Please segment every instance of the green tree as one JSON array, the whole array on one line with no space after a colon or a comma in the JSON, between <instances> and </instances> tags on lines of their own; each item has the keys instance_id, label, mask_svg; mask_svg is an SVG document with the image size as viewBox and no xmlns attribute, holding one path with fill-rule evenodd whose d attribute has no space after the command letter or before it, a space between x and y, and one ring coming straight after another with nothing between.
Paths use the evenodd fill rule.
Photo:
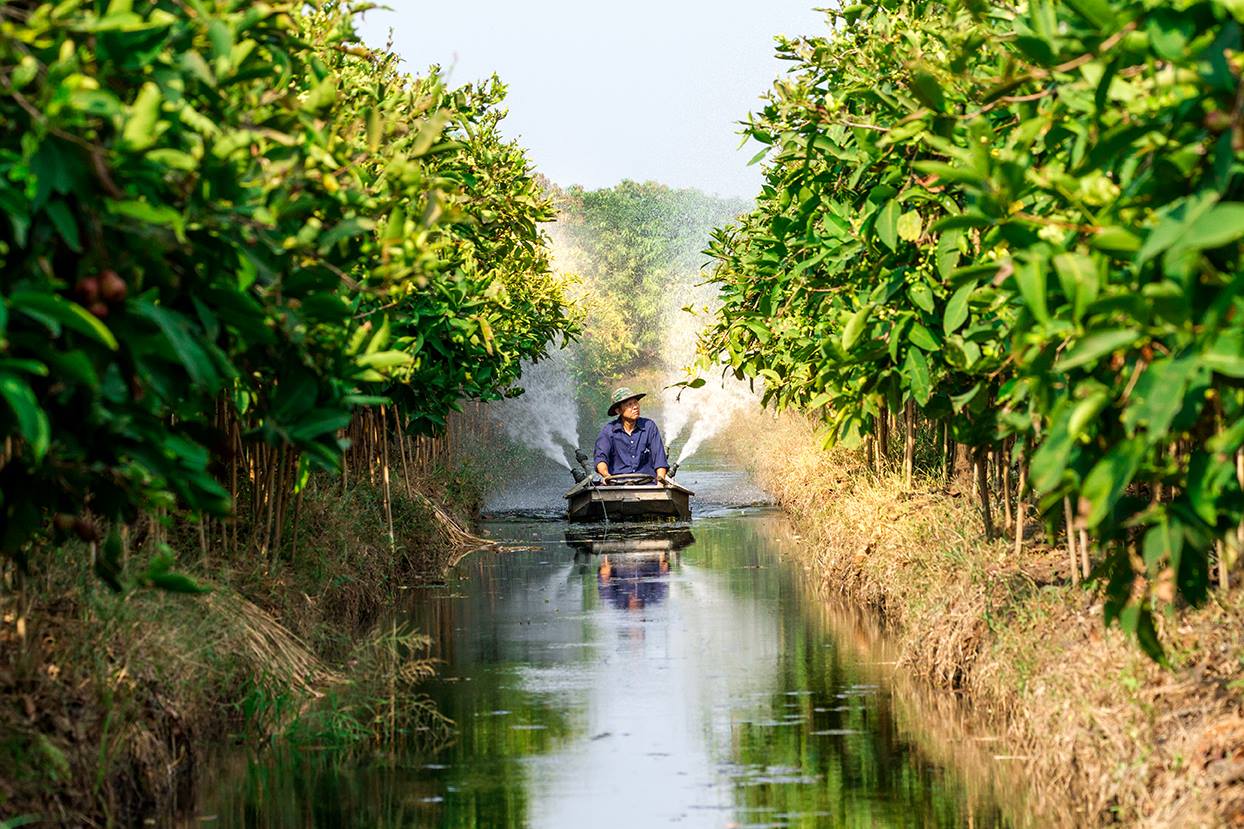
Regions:
<instances>
[{"instance_id":1,"label":"green tree","mask_svg":"<svg viewBox=\"0 0 1244 829\"><path fill-rule=\"evenodd\" d=\"M154 507L227 515L232 505L221 475L231 438L220 430L222 409L243 427L244 439L297 453L304 468L336 466L342 449L339 434L357 406L395 399L420 430L432 430L461 396L500 396L518 376L520 360L538 358L551 339L571 332L559 283L551 274L539 223L551 216L522 151L496 132L504 88L496 81L449 89L435 70L420 78L399 73L396 56L362 46L353 30L354 8L333 3L313 11L288 3L69 1L57 4L11 3L0 9L0 377L2 553L23 561L42 539L100 538L92 517L118 523ZM114 532L96 560L100 574L116 585L118 540Z\"/></svg>"},{"instance_id":2,"label":"green tree","mask_svg":"<svg viewBox=\"0 0 1244 829\"><path fill-rule=\"evenodd\" d=\"M1221 581L1244 539L1244 389L1244 304L1240 266L1244 186L1239 159L1240 6L1226 2L1034 0L1022 8L998 2L887 1L830 12L833 35L782 41L779 56L793 63L745 130L770 148L757 210L717 234L714 248L725 305L703 347L709 360L726 360L740 376L765 377L769 401L818 412L830 426L832 439L853 444L876 432L881 410L907 407L981 450L1016 441L1043 514L1054 524L1069 504L1072 520L1098 544L1096 570L1108 585L1108 620L1119 620L1155 656L1159 651L1152 610L1177 595L1194 604L1205 599L1211 555L1218 549Z\"/></svg>"}]
</instances>

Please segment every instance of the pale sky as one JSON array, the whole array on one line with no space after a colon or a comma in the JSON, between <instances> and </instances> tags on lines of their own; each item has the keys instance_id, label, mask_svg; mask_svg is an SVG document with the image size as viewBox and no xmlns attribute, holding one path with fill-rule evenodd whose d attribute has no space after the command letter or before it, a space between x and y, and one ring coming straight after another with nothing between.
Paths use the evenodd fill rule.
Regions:
<instances>
[{"instance_id":1,"label":"pale sky","mask_svg":"<svg viewBox=\"0 0 1244 829\"><path fill-rule=\"evenodd\" d=\"M392 28L396 51L404 58L406 71L418 73L433 62L443 65L451 82L466 83L497 72L509 88L504 133L521 141L538 169L561 186L609 187L623 179L650 180L727 196L755 197L760 186L760 167L746 165L760 145L739 148L738 122L759 106L758 99L786 66L773 57L773 36L825 32L824 16L812 7L830 5L824 0L641 0L608 4L586 0L440 0L389 0L393 11L368 11L360 30L366 42L382 46Z\"/></svg>"}]
</instances>

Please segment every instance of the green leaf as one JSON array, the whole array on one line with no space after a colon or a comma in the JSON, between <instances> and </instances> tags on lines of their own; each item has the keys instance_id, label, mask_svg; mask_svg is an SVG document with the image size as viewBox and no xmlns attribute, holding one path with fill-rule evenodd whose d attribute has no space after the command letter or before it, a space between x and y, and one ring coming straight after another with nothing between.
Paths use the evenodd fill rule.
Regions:
<instances>
[{"instance_id":1,"label":"green leaf","mask_svg":"<svg viewBox=\"0 0 1244 829\"><path fill-rule=\"evenodd\" d=\"M1229 202L1218 204L1191 223L1178 242L1179 247L1197 250L1218 248L1244 237L1244 203Z\"/></svg>"},{"instance_id":2,"label":"green leaf","mask_svg":"<svg viewBox=\"0 0 1244 829\"><path fill-rule=\"evenodd\" d=\"M902 214L896 223L896 227L899 237L906 241L915 243L920 237L922 232L923 224L920 214L916 211L909 211Z\"/></svg>"},{"instance_id":3,"label":"green leaf","mask_svg":"<svg viewBox=\"0 0 1244 829\"><path fill-rule=\"evenodd\" d=\"M1165 442L1170 427L1174 419L1184 407L1187 388L1198 370L1195 358L1186 357L1178 359L1161 359L1146 368L1137 380L1127 407L1121 419L1132 434L1142 427L1146 429L1150 443Z\"/></svg>"},{"instance_id":4,"label":"green leaf","mask_svg":"<svg viewBox=\"0 0 1244 829\"><path fill-rule=\"evenodd\" d=\"M114 351L118 348L118 343L110 330L96 317L80 306L58 295L30 290L20 290L14 292L8 299L11 310L26 314L45 322L51 320L65 327L87 336Z\"/></svg>"},{"instance_id":5,"label":"green leaf","mask_svg":"<svg viewBox=\"0 0 1244 829\"><path fill-rule=\"evenodd\" d=\"M943 319L943 332L948 335L954 332L966 322L969 314L969 304L970 298L976 287L977 282L971 281L961 286L950 299L945 309Z\"/></svg>"},{"instance_id":6,"label":"green leaf","mask_svg":"<svg viewBox=\"0 0 1244 829\"><path fill-rule=\"evenodd\" d=\"M141 200L108 201L108 210L113 215L142 222L171 228L178 240L185 242L185 220L181 213L171 207L164 205L153 205Z\"/></svg>"},{"instance_id":7,"label":"green leaf","mask_svg":"<svg viewBox=\"0 0 1244 829\"><path fill-rule=\"evenodd\" d=\"M1090 528L1097 527L1114 507L1135 475L1147 449L1145 442L1139 438L1128 438L1114 445L1107 452L1093 467L1086 477L1080 491L1081 500L1087 501L1088 510L1084 513L1085 521Z\"/></svg>"},{"instance_id":8,"label":"green leaf","mask_svg":"<svg viewBox=\"0 0 1244 829\"><path fill-rule=\"evenodd\" d=\"M186 319L177 313L153 304L146 300L132 302L131 308L134 313L154 323L163 335L172 352L194 382L207 389L216 389L220 382L219 374Z\"/></svg>"},{"instance_id":9,"label":"green leaf","mask_svg":"<svg viewBox=\"0 0 1244 829\"><path fill-rule=\"evenodd\" d=\"M872 305L868 304L858 310L851 316L843 330L842 345L843 350L849 352L858 341L864 330L865 325L873 309Z\"/></svg>"},{"instance_id":10,"label":"green leaf","mask_svg":"<svg viewBox=\"0 0 1244 829\"><path fill-rule=\"evenodd\" d=\"M1013 261L1015 279L1025 303L1038 321L1044 324L1050 321L1046 298L1046 271L1043 263L1033 261L1025 259Z\"/></svg>"},{"instance_id":11,"label":"green leaf","mask_svg":"<svg viewBox=\"0 0 1244 829\"><path fill-rule=\"evenodd\" d=\"M963 236L963 230L949 230L939 235L936 253L936 261L938 273L943 279L948 279L958 266L961 253L959 247L960 240Z\"/></svg>"},{"instance_id":12,"label":"green leaf","mask_svg":"<svg viewBox=\"0 0 1244 829\"><path fill-rule=\"evenodd\" d=\"M130 109L122 130L122 143L130 150L140 152L154 145L159 136L157 128L162 97L158 86L154 82L148 81L143 84Z\"/></svg>"},{"instance_id":13,"label":"green leaf","mask_svg":"<svg viewBox=\"0 0 1244 829\"><path fill-rule=\"evenodd\" d=\"M1075 403L1070 412L1066 429L1069 436L1073 441L1078 438L1084 433L1088 426L1100 413L1110 401L1110 395L1104 391L1098 391L1088 395Z\"/></svg>"},{"instance_id":14,"label":"green leaf","mask_svg":"<svg viewBox=\"0 0 1244 829\"><path fill-rule=\"evenodd\" d=\"M1055 367L1059 371L1065 371L1091 363L1106 355L1131 346L1141 337L1139 332L1126 329L1110 329L1095 332L1081 339L1059 359Z\"/></svg>"},{"instance_id":15,"label":"green leaf","mask_svg":"<svg viewBox=\"0 0 1244 829\"><path fill-rule=\"evenodd\" d=\"M923 352L918 349L908 349L904 370L910 386L914 400L922 407L928 403L932 393L929 366Z\"/></svg>"},{"instance_id":16,"label":"green leaf","mask_svg":"<svg viewBox=\"0 0 1244 829\"><path fill-rule=\"evenodd\" d=\"M1115 12L1108 0L1064 0L1067 6L1100 30L1112 32L1116 30L1118 24Z\"/></svg>"},{"instance_id":17,"label":"green leaf","mask_svg":"<svg viewBox=\"0 0 1244 829\"><path fill-rule=\"evenodd\" d=\"M82 252L77 222L66 204L62 201L57 200L48 204L45 210L59 234L69 248L75 252Z\"/></svg>"},{"instance_id":18,"label":"green leaf","mask_svg":"<svg viewBox=\"0 0 1244 829\"><path fill-rule=\"evenodd\" d=\"M1212 527L1218 523L1220 503L1228 492L1238 500L1238 490L1232 492L1231 485L1235 483L1235 469L1234 458L1217 455L1200 449L1193 451L1189 460L1186 478L1186 497L1196 514L1208 525Z\"/></svg>"},{"instance_id":19,"label":"green leaf","mask_svg":"<svg viewBox=\"0 0 1244 829\"><path fill-rule=\"evenodd\" d=\"M1090 244L1096 249L1112 253L1123 254L1134 253L1140 249L1141 241L1139 237L1125 228L1115 226L1103 228L1090 239Z\"/></svg>"},{"instance_id":20,"label":"green leaf","mask_svg":"<svg viewBox=\"0 0 1244 829\"><path fill-rule=\"evenodd\" d=\"M1177 519L1169 519L1164 515L1162 520L1147 531L1143 541L1143 558L1151 575L1156 575L1165 564L1177 569L1183 545L1183 529Z\"/></svg>"},{"instance_id":21,"label":"green leaf","mask_svg":"<svg viewBox=\"0 0 1244 829\"><path fill-rule=\"evenodd\" d=\"M897 250L898 236L898 222L900 211L898 200L892 199L878 212L875 224L876 233L883 243L892 251Z\"/></svg>"},{"instance_id":22,"label":"green leaf","mask_svg":"<svg viewBox=\"0 0 1244 829\"><path fill-rule=\"evenodd\" d=\"M953 411L957 413L961 412L977 395L981 391L982 385L978 382L966 391L959 394L950 396Z\"/></svg>"},{"instance_id":23,"label":"green leaf","mask_svg":"<svg viewBox=\"0 0 1244 829\"><path fill-rule=\"evenodd\" d=\"M929 330L919 323L914 322L908 332L908 338L911 343L924 350L930 352L938 351L941 347L939 342Z\"/></svg>"},{"instance_id":24,"label":"green leaf","mask_svg":"<svg viewBox=\"0 0 1244 829\"><path fill-rule=\"evenodd\" d=\"M309 112L316 112L333 104L337 97L337 84L335 76L328 75L308 92L303 102L303 109Z\"/></svg>"},{"instance_id":25,"label":"green leaf","mask_svg":"<svg viewBox=\"0 0 1244 829\"><path fill-rule=\"evenodd\" d=\"M933 74L926 68L918 66L911 69L912 91L924 105L937 112L945 111L945 97L941 85Z\"/></svg>"},{"instance_id":26,"label":"green leaf","mask_svg":"<svg viewBox=\"0 0 1244 829\"><path fill-rule=\"evenodd\" d=\"M361 355L357 358L356 363L363 368L369 368L377 370L408 366L413 363L413 359L409 354L399 351L390 350Z\"/></svg>"},{"instance_id":27,"label":"green leaf","mask_svg":"<svg viewBox=\"0 0 1244 829\"><path fill-rule=\"evenodd\" d=\"M40 463L46 454L50 445L51 427L47 416L31 388L24 380L9 374L0 374L0 393L15 417L19 432L29 445L35 461Z\"/></svg>"},{"instance_id":28,"label":"green leaf","mask_svg":"<svg viewBox=\"0 0 1244 829\"><path fill-rule=\"evenodd\" d=\"M1203 364L1218 374L1235 378L1244 379L1244 330L1237 328L1222 331L1203 356Z\"/></svg>"},{"instance_id":29,"label":"green leaf","mask_svg":"<svg viewBox=\"0 0 1244 829\"><path fill-rule=\"evenodd\" d=\"M921 309L928 313L932 314L935 307L934 298L931 290L927 284L923 282L918 282L909 286L908 290L908 294L914 304Z\"/></svg>"},{"instance_id":30,"label":"green leaf","mask_svg":"<svg viewBox=\"0 0 1244 829\"><path fill-rule=\"evenodd\" d=\"M1077 320L1083 313L1085 308L1097 297L1100 287L1098 271L1092 258L1084 254L1065 252L1054 257L1053 263L1065 296L1072 303Z\"/></svg>"}]
</instances>

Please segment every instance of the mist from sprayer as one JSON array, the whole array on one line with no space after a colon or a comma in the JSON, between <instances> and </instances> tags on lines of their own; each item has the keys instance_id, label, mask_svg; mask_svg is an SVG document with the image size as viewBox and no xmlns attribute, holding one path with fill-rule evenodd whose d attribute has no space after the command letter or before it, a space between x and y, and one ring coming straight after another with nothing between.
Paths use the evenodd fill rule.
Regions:
<instances>
[{"instance_id":1,"label":"mist from sprayer","mask_svg":"<svg viewBox=\"0 0 1244 829\"><path fill-rule=\"evenodd\" d=\"M705 283L708 274L701 274L700 280L671 287L667 294L667 351L664 355L668 380L661 393L664 418L663 430L666 445L677 449L675 464L682 464L694 455L701 445L725 429L736 414L759 405L760 381L753 386L719 367L711 368L703 375L704 385L697 388L676 387L672 384L688 379L687 368L695 362L699 335L711 321L718 301L715 286Z\"/></svg>"},{"instance_id":2,"label":"mist from sprayer","mask_svg":"<svg viewBox=\"0 0 1244 829\"><path fill-rule=\"evenodd\" d=\"M551 350L549 356L537 362L522 362L520 385L525 391L522 395L496 403L492 413L515 443L537 449L556 464L575 469L575 453L579 448L579 417L573 368L577 345L572 344ZM568 245L554 223L542 227L549 236L553 271L560 273L574 272L576 252Z\"/></svg>"},{"instance_id":3,"label":"mist from sprayer","mask_svg":"<svg viewBox=\"0 0 1244 829\"><path fill-rule=\"evenodd\" d=\"M537 449L557 465L571 467L574 461L574 454L579 445L579 429L573 378L570 368L571 354L568 348L554 350L546 359L534 363L524 362L520 384L525 391L521 396L495 403L495 415L507 433L516 443Z\"/></svg>"},{"instance_id":4,"label":"mist from sprayer","mask_svg":"<svg viewBox=\"0 0 1244 829\"><path fill-rule=\"evenodd\" d=\"M691 458L703 444L728 427L735 414L759 405L760 382L753 386L716 367L702 374L705 384L698 388L671 388L672 384L691 379L687 369L695 363L700 332L711 322L719 302L716 286L706 282L710 274L700 268L708 261L702 250L708 243L707 231L703 237L692 233L668 249L669 278L660 285L661 349L658 375L662 378L660 388L647 390L659 400L659 410L644 413L656 417L672 461L680 464ZM536 449L558 465L575 470L575 450L581 448L576 373L583 346L576 342L552 352L546 360L524 364L519 385L525 390L523 395L494 405L497 418L514 442ZM592 267L591 255L580 247L585 243L556 221L541 228L549 237L553 271L563 274L587 273ZM695 220L687 215L670 219L676 224Z\"/></svg>"}]
</instances>

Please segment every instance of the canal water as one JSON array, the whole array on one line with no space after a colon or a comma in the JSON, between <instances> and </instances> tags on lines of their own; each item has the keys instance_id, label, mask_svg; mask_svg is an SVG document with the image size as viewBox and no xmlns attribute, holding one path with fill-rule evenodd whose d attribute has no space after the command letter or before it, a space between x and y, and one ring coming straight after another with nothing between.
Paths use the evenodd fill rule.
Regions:
<instances>
[{"instance_id":1,"label":"canal water","mask_svg":"<svg viewBox=\"0 0 1244 829\"><path fill-rule=\"evenodd\" d=\"M218 825L373 827L644 827L1009 826L987 784L924 753L920 725L881 651L863 646L833 618L789 553L799 542L790 525L738 473L709 468L687 476L685 482L705 493L693 522L655 526L570 526L543 509L517 509L495 516L483 528L501 547L465 558L441 586L414 591L404 618L433 637L432 655L444 662L427 690L458 727L455 742L431 756L372 757L272 753L248 760L244 771L220 781L198 811Z\"/></svg>"}]
</instances>

